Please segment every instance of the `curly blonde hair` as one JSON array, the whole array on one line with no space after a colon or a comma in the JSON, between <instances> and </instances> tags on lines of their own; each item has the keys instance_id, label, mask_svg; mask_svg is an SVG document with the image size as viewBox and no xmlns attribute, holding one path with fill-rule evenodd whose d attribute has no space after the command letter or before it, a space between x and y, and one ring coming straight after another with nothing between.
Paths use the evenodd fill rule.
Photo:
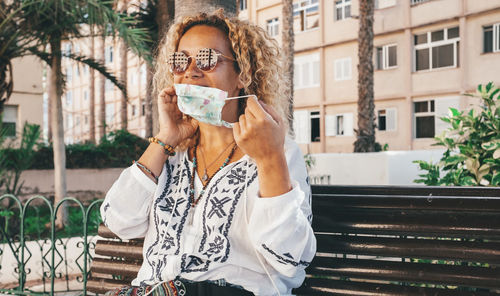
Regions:
<instances>
[{"instance_id":1,"label":"curly blonde hair","mask_svg":"<svg viewBox=\"0 0 500 296\"><path fill-rule=\"evenodd\" d=\"M280 49L275 39L271 38L266 31L259 27L234 17L225 17L223 9L219 9L211 14L203 13L191 16L183 17L171 26L158 49L158 55L153 82L154 92L158 93L163 89L173 85L173 76L166 61L169 54L177 50L181 37L191 28L197 25L205 25L217 28L226 34L231 44L231 50L237 62L237 71L244 86L239 95L255 94L257 98L275 109L288 129L289 118L290 114L288 108L289 100L287 96L290 85L283 72ZM180 149L191 147L198 136L197 134L180 145Z\"/></svg>"}]
</instances>

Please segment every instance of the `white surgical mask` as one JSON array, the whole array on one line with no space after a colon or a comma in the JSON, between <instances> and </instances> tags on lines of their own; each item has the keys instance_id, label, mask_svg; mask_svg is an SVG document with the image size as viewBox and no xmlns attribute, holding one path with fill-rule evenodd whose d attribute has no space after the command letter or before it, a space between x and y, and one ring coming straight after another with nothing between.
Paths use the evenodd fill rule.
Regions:
<instances>
[{"instance_id":1,"label":"white surgical mask","mask_svg":"<svg viewBox=\"0 0 500 296\"><path fill-rule=\"evenodd\" d=\"M185 114L190 116L199 121L202 122L217 126L223 126L229 128L233 127L234 123L228 122L222 118L222 111L227 101L247 97L254 96L256 95L249 95L234 97L228 97L228 92L216 88L206 87L188 84L174 84L176 92L179 110Z\"/></svg>"}]
</instances>

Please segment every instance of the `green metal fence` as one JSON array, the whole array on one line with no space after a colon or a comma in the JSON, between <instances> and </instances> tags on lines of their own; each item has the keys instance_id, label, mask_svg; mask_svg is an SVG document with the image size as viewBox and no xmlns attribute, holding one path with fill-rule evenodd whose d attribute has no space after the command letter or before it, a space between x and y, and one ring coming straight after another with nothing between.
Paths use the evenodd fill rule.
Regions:
<instances>
[{"instance_id":1,"label":"green metal fence","mask_svg":"<svg viewBox=\"0 0 500 296\"><path fill-rule=\"evenodd\" d=\"M86 284L89 274L90 264L95 247L94 238L101 220L99 209L102 199L92 201L85 207L80 200L73 198L65 198L54 206L45 196L34 196L23 202L15 196L8 194L0 196L0 294L19 295L87 295ZM64 211L63 206L67 208L67 222L62 229L56 229L56 219L58 211ZM13 274L8 269L14 267ZM36 292L33 287L36 283Z\"/></svg>"}]
</instances>

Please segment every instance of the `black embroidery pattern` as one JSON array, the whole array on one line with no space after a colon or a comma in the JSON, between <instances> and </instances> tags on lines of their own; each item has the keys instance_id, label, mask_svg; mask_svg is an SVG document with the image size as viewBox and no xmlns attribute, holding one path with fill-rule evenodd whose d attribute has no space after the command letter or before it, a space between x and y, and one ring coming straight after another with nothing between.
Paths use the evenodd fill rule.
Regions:
<instances>
[{"instance_id":1,"label":"black embroidery pattern","mask_svg":"<svg viewBox=\"0 0 500 296\"><path fill-rule=\"evenodd\" d=\"M278 259L277 261L282 264L290 264L296 267L300 265L304 266L305 267L309 266L310 262L304 261L299 261L297 262L290 253L286 253L282 255L279 255L268 247L268 246L264 244L260 245L268 252L274 256Z\"/></svg>"},{"instance_id":2,"label":"black embroidery pattern","mask_svg":"<svg viewBox=\"0 0 500 296\"><path fill-rule=\"evenodd\" d=\"M110 205L107 201L104 205L103 211L105 215L104 214L103 221L104 225L107 227L108 227L106 219L107 218L106 213L110 206Z\"/></svg>"},{"instance_id":3,"label":"black embroidery pattern","mask_svg":"<svg viewBox=\"0 0 500 296\"><path fill-rule=\"evenodd\" d=\"M230 248L228 233L233 220L236 207L245 188L245 179L247 162L242 162L236 164L224 178L219 178L210 188L207 195L209 197L205 200L202 218L203 230L203 234L198 251L203 258L192 256L185 254L181 264L182 272L194 272L207 271L211 262L225 262L229 256ZM252 164L248 166L250 170L254 172L248 181L247 187L256 179L257 173L255 166ZM221 188L220 183L225 177L228 182L225 188Z\"/></svg>"}]
</instances>

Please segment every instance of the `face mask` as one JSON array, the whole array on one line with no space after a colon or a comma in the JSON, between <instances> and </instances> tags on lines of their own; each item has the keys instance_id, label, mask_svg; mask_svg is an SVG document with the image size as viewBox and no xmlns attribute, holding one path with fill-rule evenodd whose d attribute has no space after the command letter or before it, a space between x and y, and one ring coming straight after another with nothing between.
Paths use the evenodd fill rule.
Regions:
<instances>
[{"instance_id":1,"label":"face mask","mask_svg":"<svg viewBox=\"0 0 500 296\"><path fill-rule=\"evenodd\" d=\"M234 123L225 121L222 117L222 111L227 101L247 97L254 96L256 95L249 95L234 97L229 97L227 92L216 88L206 87L188 84L174 84L177 96L177 101L179 109L181 112L192 117L201 122L202 122L217 126L223 126L229 128L233 127Z\"/></svg>"}]
</instances>

